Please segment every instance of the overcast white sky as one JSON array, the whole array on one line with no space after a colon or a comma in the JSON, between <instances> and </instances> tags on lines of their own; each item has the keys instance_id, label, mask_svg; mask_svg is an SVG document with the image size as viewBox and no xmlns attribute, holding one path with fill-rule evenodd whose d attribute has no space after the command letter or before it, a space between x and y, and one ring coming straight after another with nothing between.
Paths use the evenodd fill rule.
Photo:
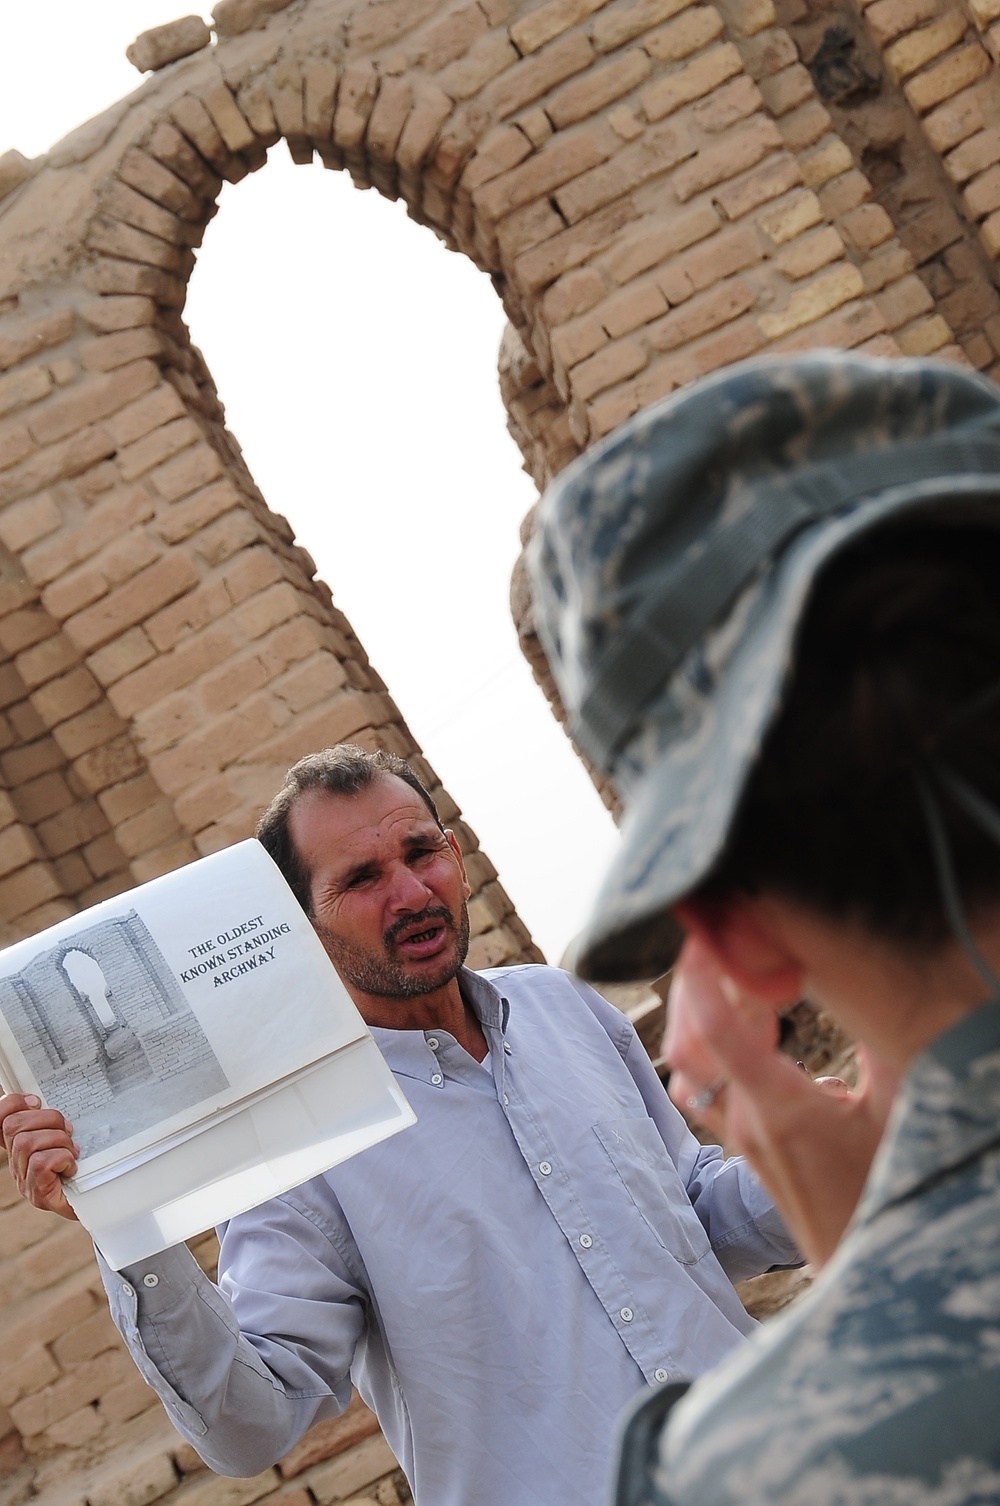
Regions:
<instances>
[{"instance_id":1,"label":"overcast white sky","mask_svg":"<svg viewBox=\"0 0 1000 1506\"><path fill-rule=\"evenodd\" d=\"M226 185L192 279L186 317L215 377L231 427L269 504L289 518L434 766L466 815L539 945L554 962L584 918L591 893L616 843L613 825L521 659L507 607L508 577L518 549L518 524L535 496L506 428L496 380L496 354L505 317L487 278L406 217L400 205L354 189L347 175L294 165L279 143L265 168L235 186ZM0 154L12 146L33 157L135 88L141 80L123 53L138 32L187 12L181 0L34 0L17 6L0 0Z\"/></svg>"}]
</instances>

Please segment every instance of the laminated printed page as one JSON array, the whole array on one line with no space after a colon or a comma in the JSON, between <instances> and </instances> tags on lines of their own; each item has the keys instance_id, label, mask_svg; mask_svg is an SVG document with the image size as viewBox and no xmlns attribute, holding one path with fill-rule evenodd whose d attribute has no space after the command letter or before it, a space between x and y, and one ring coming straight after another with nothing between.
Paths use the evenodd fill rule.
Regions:
<instances>
[{"instance_id":1,"label":"laminated printed page","mask_svg":"<svg viewBox=\"0 0 1000 1506\"><path fill-rule=\"evenodd\" d=\"M113 1222L119 1218L125 1183L137 1215L136 1189L149 1189L138 1203L189 1205L196 1187L236 1180L241 1188L216 1207L202 1197L192 1233L252 1202L354 1152L413 1121L413 1116L306 916L261 844L248 840L102 903L0 952L0 1075L8 1088L37 1095L72 1121L80 1152L78 1172L66 1190L87 1227L87 1194L118 1178L124 1181L93 1200ZM266 1145L248 1131L272 1097ZM346 1114L339 1142L338 1104L327 1100L335 1081ZM319 1111L311 1080L325 1084ZM238 1116L228 1133L219 1126Z\"/></svg>"}]
</instances>

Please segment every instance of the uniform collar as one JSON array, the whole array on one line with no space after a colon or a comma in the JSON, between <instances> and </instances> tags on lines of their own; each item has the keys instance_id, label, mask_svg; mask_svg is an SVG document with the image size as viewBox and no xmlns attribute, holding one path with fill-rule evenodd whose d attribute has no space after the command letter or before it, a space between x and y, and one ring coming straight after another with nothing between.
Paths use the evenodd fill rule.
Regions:
<instances>
[{"instance_id":1,"label":"uniform collar","mask_svg":"<svg viewBox=\"0 0 1000 1506\"><path fill-rule=\"evenodd\" d=\"M1000 1000L988 1004L966 1016L917 1057L903 1083L859 1209L859 1219L866 1222L885 1207L911 1195L932 1178L960 1165L1000 1140Z\"/></svg>"}]
</instances>

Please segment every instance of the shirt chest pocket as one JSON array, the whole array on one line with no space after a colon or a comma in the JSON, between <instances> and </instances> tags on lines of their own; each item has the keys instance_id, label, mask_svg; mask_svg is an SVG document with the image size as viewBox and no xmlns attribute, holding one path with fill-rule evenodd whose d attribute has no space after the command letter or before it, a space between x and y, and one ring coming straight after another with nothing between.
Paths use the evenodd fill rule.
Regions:
<instances>
[{"instance_id":1,"label":"shirt chest pocket","mask_svg":"<svg viewBox=\"0 0 1000 1506\"><path fill-rule=\"evenodd\" d=\"M710 1252L709 1240L690 1202L679 1174L668 1154L653 1121L647 1118L627 1118L595 1124L594 1130L632 1202L659 1242L680 1264L693 1265Z\"/></svg>"}]
</instances>

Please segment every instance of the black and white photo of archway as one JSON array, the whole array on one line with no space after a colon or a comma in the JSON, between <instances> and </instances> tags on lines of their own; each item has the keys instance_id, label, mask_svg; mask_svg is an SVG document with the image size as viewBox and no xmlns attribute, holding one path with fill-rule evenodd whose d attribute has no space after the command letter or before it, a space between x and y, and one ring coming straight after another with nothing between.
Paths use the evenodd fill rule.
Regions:
<instances>
[{"instance_id":1,"label":"black and white photo of archway","mask_svg":"<svg viewBox=\"0 0 1000 1506\"><path fill-rule=\"evenodd\" d=\"M20 971L0 979L0 1008L46 1104L58 1108L73 1122L82 1160L122 1144L166 1119L228 1089L229 1082L207 1036L150 932L134 909L80 929L31 959Z\"/></svg>"}]
</instances>

